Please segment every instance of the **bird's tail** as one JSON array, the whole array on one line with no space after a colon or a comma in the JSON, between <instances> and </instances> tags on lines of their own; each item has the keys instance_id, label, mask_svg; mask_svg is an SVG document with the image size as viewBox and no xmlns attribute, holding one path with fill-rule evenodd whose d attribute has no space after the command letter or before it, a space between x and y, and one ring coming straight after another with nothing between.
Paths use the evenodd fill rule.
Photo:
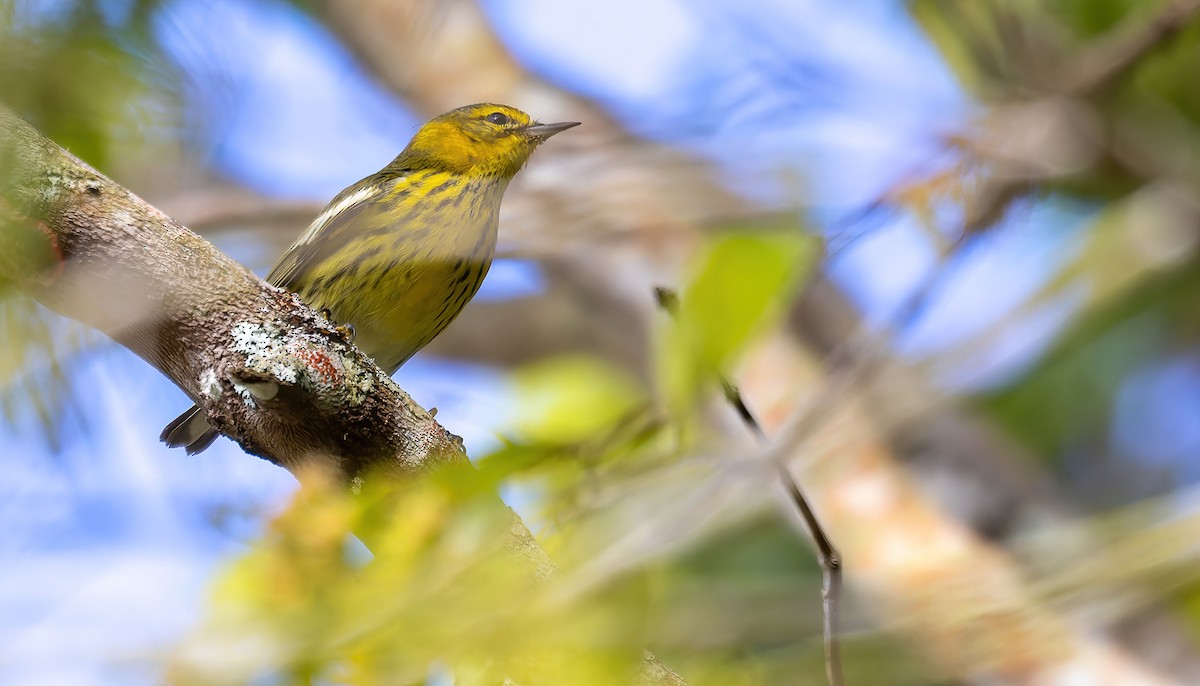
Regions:
<instances>
[{"instance_id":1,"label":"bird's tail","mask_svg":"<svg viewBox=\"0 0 1200 686\"><path fill-rule=\"evenodd\" d=\"M220 434L208 424L206 416L200 408L194 405L166 426L160 435L160 440L172 448L184 447L188 455L194 455L203 451L215 441Z\"/></svg>"}]
</instances>

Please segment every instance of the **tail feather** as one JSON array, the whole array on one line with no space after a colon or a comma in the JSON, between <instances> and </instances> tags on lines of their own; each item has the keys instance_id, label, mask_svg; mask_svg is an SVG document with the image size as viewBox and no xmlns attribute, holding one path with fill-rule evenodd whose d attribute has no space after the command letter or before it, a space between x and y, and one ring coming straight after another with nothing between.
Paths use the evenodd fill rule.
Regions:
<instances>
[{"instance_id":1,"label":"tail feather","mask_svg":"<svg viewBox=\"0 0 1200 686\"><path fill-rule=\"evenodd\" d=\"M167 425L160 435L160 440L173 448L184 447L188 455L194 455L203 451L215 441L220 434L208 424L207 419L202 410L198 406L194 406Z\"/></svg>"}]
</instances>

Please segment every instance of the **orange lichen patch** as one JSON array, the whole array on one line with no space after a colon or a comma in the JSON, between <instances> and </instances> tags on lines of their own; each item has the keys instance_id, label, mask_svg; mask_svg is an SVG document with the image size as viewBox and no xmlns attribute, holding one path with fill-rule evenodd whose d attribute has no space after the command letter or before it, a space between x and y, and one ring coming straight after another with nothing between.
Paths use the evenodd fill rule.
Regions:
<instances>
[{"instance_id":1,"label":"orange lichen patch","mask_svg":"<svg viewBox=\"0 0 1200 686\"><path fill-rule=\"evenodd\" d=\"M320 376L320 381L324 383L333 383L341 377L341 369L324 351L309 347L303 347L295 350L294 354L298 359L302 360L309 370Z\"/></svg>"}]
</instances>

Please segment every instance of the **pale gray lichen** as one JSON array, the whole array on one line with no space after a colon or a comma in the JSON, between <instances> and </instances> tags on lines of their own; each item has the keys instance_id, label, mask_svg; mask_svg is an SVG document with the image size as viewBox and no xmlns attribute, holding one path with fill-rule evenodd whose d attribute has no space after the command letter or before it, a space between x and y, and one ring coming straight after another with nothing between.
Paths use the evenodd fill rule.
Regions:
<instances>
[{"instance_id":1,"label":"pale gray lichen","mask_svg":"<svg viewBox=\"0 0 1200 686\"><path fill-rule=\"evenodd\" d=\"M253 396L245 386L236 382L233 384L234 390L242 400L244 405L250 408L255 408L258 406Z\"/></svg>"},{"instance_id":2,"label":"pale gray lichen","mask_svg":"<svg viewBox=\"0 0 1200 686\"><path fill-rule=\"evenodd\" d=\"M234 326L231 335L232 344L231 351L244 356L246 368L264 376L263 380L235 380L234 388L247 405L256 405L275 396L279 390L277 385L294 385L314 392L314 401L320 405L329 405L325 410L335 410L340 406L356 406L365 402L376 389L376 375L364 359L352 354L352 349L326 338L262 322L243 322Z\"/></svg>"},{"instance_id":3,"label":"pale gray lichen","mask_svg":"<svg viewBox=\"0 0 1200 686\"><path fill-rule=\"evenodd\" d=\"M354 356L344 354L341 358L342 365L346 372L345 387L348 392L348 401L353 405L359 404L374 391L375 376L368 371L357 366Z\"/></svg>"},{"instance_id":4,"label":"pale gray lichen","mask_svg":"<svg viewBox=\"0 0 1200 686\"><path fill-rule=\"evenodd\" d=\"M296 384L300 381L295 359L289 353L286 342L286 332L279 328L271 327L259 322L243 322L234 326L231 335L234 351L245 356L247 367L286 384Z\"/></svg>"},{"instance_id":5,"label":"pale gray lichen","mask_svg":"<svg viewBox=\"0 0 1200 686\"><path fill-rule=\"evenodd\" d=\"M221 387L218 376L215 370L208 368L203 371L198 380L198 392L212 400L217 400L221 394Z\"/></svg>"}]
</instances>

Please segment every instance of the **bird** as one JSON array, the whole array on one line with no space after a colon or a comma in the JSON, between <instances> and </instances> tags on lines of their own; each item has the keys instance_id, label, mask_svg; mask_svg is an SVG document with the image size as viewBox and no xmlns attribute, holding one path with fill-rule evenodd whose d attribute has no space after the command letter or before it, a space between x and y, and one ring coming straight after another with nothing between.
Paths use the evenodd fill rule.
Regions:
<instances>
[{"instance_id":1,"label":"bird","mask_svg":"<svg viewBox=\"0 0 1200 686\"><path fill-rule=\"evenodd\" d=\"M481 103L453 109L422 124L403 151L382 169L339 192L278 261L265 279L271 284L297 293L306 303L352 333L355 345L390 375L450 324L477 292L495 256L500 202L511 179L523 168L533 151L551 136L581 124L577 122L540 123L521 110L506 105ZM206 450L219 435L196 405L168 424L159 438L170 447L184 447L189 455Z\"/></svg>"}]
</instances>

